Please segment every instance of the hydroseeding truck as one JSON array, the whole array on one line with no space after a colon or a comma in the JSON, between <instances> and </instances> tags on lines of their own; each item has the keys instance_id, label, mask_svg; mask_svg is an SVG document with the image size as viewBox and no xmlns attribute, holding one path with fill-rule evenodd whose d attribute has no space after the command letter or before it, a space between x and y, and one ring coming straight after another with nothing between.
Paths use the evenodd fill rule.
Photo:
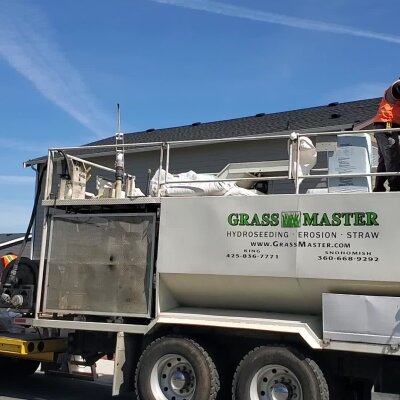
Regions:
<instances>
[{"instance_id":1,"label":"hydroseeding truck","mask_svg":"<svg viewBox=\"0 0 400 400\"><path fill-rule=\"evenodd\" d=\"M92 158L78 155L96 153L97 147L50 149L46 166L41 164L34 215L44 210L43 229L34 241L41 240L39 260L18 257L2 275L1 297L3 330L0 340L0 375L33 373L40 363L43 371L70 372L75 364L92 366L103 356L114 357L113 395L133 391L132 399L149 400L324 400L371 399L371 391L400 394L400 369L400 269L397 251L400 246L400 198L398 193L371 193L371 182L376 174L371 167L372 146L370 131L257 136L231 139L238 142L282 140L289 156L284 160L232 163L216 174L170 173L170 155L182 142L139 144L125 144L120 134L115 145L102 147L110 154L115 153L116 167L95 163ZM151 149L159 151L159 169L149 182L146 196L135 185L134 171L127 171L123 157L129 152L135 157ZM321 164L315 142L332 136L325 166ZM287 193L273 193L271 182L285 182ZM191 141L184 146L197 146L205 142ZM209 140L207 144L221 144L221 140Z\"/></svg>"}]
</instances>

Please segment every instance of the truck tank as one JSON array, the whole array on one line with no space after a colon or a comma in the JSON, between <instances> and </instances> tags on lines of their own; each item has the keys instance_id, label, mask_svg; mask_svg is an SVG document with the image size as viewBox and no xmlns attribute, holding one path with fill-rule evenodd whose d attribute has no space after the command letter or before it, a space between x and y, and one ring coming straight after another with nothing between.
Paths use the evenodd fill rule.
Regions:
<instances>
[{"instance_id":1,"label":"truck tank","mask_svg":"<svg viewBox=\"0 0 400 400\"><path fill-rule=\"evenodd\" d=\"M397 230L400 225L399 198L397 193L343 193L337 194L315 194L188 198L162 198L161 203L160 230L157 269L159 273L160 310L165 311L178 307L199 307L316 314L321 313L322 293L343 293L396 296L400 295L400 269L397 252L400 247L400 237Z\"/></svg>"}]
</instances>

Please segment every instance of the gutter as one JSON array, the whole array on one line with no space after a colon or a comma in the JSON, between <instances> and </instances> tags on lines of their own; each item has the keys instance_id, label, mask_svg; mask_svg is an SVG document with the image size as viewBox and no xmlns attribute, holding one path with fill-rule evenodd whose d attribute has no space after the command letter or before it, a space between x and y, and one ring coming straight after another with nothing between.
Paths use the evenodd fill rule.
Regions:
<instances>
[{"instance_id":1,"label":"gutter","mask_svg":"<svg viewBox=\"0 0 400 400\"><path fill-rule=\"evenodd\" d=\"M7 242L0 243L0 249L2 249L10 246L11 245L17 244L23 241L24 240L24 236L17 238L9 241ZM32 234L30 234L27 240L32 239Z\"/></svg>"}]
</instances>

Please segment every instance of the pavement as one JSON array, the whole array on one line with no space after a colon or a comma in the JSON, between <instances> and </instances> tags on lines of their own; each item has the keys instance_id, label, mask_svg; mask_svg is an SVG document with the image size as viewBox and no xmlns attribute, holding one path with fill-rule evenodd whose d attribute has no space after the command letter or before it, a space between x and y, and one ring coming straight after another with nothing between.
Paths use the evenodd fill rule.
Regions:
<instances>
[{"instance_id":1,"label":"pavement","mask_svg":"<svg viewBox=\"0 0 400 400\"><path fill-rule=\"evenodd\" d=\"M112 385L113 374L114 362L102 359L97 362L97 367L98 379L97 383L104 385ZM387 394L379 393L372 393L372 400L400 400L400 395ZM117 397L122 399L122 397Z\"/></svg>"},{"instance_id":2,"label":"pavement","mask_svg":"<svg viewBox=\"0 0 400 400\"><path fill-rule=\"evenodd\" d=\"M47 376L42 372L37 372L30 377L25 378L23 382L18 382L0 381L0 400L85 400L92 398L98 400L135 400L133 394L125 395L114 397L111 395L112 391L112 385L114 362L102 359L96 363L97 377L96 381L89 381L73 378L69 378L58 376ZM400 396L387 394L373 393L372 400L400 400Z\"/></svg>"},{"instance_id":3,"label":"pavement","mask_svg":"<svg viewBox=\"0 0 400 400\"><path fill-rule=\"evenodd\" d=\"M104 400L135 400L132 394L114 397L112 397L112 393L113 361L99 360L97 363L97 368L98 377L96 381L89 381L73 378L69 378L53 375L47 376L42 372L37 372L32 376L25 378L23 382L15 381L0 381L0 400L85 400L89 399Z\"/></svg>"}]
</instances>

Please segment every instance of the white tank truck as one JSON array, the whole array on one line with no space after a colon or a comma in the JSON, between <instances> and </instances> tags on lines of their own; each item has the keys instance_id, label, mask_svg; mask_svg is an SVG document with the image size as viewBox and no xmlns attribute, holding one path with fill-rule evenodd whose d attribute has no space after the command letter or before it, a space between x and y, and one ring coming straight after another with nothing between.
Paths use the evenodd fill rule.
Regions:
<instances>
[{"instance_id":1,"label":"white tank truck","mask_svg":"<svg viewBox=\"0 0 400 400\"><path fill-rule=\"evenodd\" d=\"M92 366L102 356L115 357L113 395L133 391L139 400L324 400L371 399L371 392L400 393L398 374L400 370L400 269L397 252L400 246L400 199L398 193L371 193L371 147L369 131L348 133L315 133L231 139L240 142L260 140L259 144L278 139L289 144L289 158L283 163L273 161L231 164L217 175L190 174L170 175L170 150L180 146L206 144L201 141L125 145L121 139L117 147L118 191L114 182L115 169L78 157L83 148L49 149L42 204L45 209L40 260L19 259L19 265L11 264L2 278L2 308L18 314L4 330L0 339L1 375L12 372L22 375L32 373L41 361L43 370L66 371L72 356L80 356L81 364ZM134 185L134 177L125 171L123 152L145 150L159 150L159 170L151 182L151 195L144 196ZM272 182L287 180L293 190L287 194L266 194L249 189L257 182ZM315 169L317 138L320 150L328 151L329 164ZM102 172L96 179L96 194L87 194L89 174ZM337 137L326 149L321 145L327 135ZM319 188L303 189L305 182L318 182ZM99 149L85 148L86 153ZM214 139L207 144L222 142Z\"/></svg>"}]
</instances>

